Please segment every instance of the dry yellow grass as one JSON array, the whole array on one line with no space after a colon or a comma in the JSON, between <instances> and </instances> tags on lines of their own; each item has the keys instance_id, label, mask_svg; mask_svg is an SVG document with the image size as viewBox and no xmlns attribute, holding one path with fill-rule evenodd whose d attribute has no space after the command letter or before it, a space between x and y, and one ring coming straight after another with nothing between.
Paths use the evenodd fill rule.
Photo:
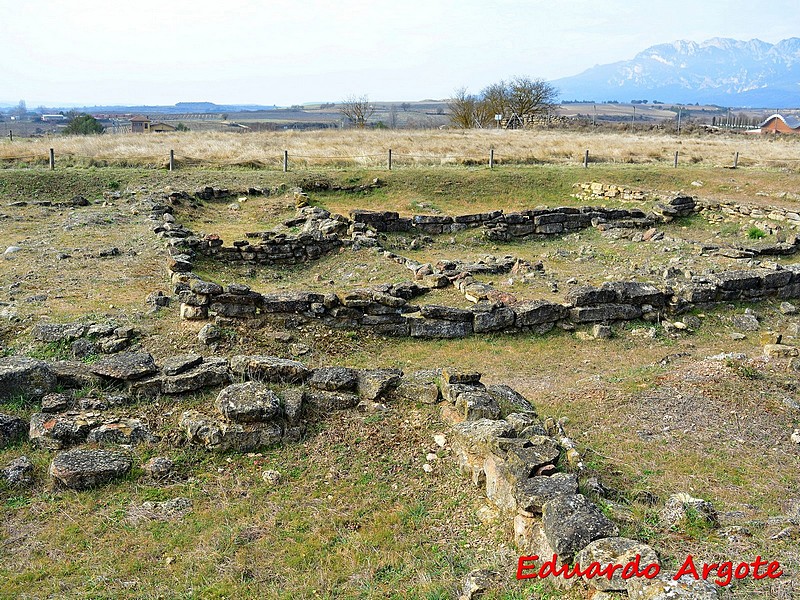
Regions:
<instances>
[{"instance_id":1,"label":"dry yellow grass","mask_svg":"<svg viewBox=\"0 0 800 600\"><path fill-rule=\"evenodd\" d=\"M166 165L169 150L174 149L178 164L247 165L280 168L285 149L293 166L381 166L386 164L388 149L392 149L396 164L444 165L451 164L485 164L490 148L494 148L496 162L578 164L588 148L593 162L622 163L671 163L677 150L683 163L725 166L732 164L734 152L740 152L740 166L800 168L800 136L781 137L739 134L676 135L650 132L580 132L557 130L527 130L523 131L481 130L460 131L452 130L325 130L251 133L195 132L169 134L81 136L23 139L0 143L0 161L23 156L46 163L49 148L54 148L58 164L113 164L127 166Z\"/></svg>"}]
</instances>

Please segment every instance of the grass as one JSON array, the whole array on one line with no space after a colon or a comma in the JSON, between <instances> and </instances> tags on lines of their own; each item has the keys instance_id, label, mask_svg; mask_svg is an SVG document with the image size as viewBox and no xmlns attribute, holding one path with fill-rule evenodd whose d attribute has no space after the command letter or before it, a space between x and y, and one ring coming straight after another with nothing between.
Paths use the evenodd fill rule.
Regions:
<instances>
[{"instance_id":1,"label":"grass","mask_svg":"<svg viewBox=\"0 0 800 600\"><path fill-rule=\"evenodd\" d=\"M154 135L61 136L49 138L24 138L12 143L0 143L0 158L29 157L27 162L46 164L49 148L54 148L58 165L166 167L170 148L174 150L179 167L207 165L227 167L238 166L281 168L284 150L288 151L291 168L304 167L375 167L385 165L388 149L392 148L394 164L399 168L409 165L486 165L490 148L494 148L496 164L579 164L588 147L592 163L671 165L676 150L680 151L681 163L730 166L735 152L740 152L740 165L764 167L797 167L791 158L796 155L797 141L788 135L776 140L768 136L746 136L733 134L691 135L615 132L571 132L555 130L506 131L502 130L375 130L325 130L321 131L291 131L242 134L219 132L190 132Z\"/></svg>"}]
</instances>

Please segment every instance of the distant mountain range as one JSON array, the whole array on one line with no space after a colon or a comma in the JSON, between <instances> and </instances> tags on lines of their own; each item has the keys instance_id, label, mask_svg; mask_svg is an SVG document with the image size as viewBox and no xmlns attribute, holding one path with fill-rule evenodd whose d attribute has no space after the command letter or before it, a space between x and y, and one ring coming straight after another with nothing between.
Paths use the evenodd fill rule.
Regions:
<instances>
[{"instance_id":1,"label":"distant mountain range","mask_svg":"<svg viewBox=\"0 0 800 600\"><path fill-rule=\"evenodd\" d=\"M578 75L553 81L562 101L579 100L629 102L633 100L655 100L667 103L704 104L738 107L779 108L800 107L800 38L790 38L773 45L756 39L746 41L724 38L714 38L703 42L681 41L653 46L637 54L633 59L594 67Z\"/></svg>"}]
</instances>

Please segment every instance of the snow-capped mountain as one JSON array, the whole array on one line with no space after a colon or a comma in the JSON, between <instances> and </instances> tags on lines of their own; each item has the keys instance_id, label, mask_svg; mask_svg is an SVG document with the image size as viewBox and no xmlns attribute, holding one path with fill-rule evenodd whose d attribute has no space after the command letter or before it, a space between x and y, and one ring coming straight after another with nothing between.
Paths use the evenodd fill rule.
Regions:
<instances>
[{"instance_id":1,"label":"snow-capped mountain","mask_svg":"<svg viewBox=\"0 0 800 600\"><path fill-rule=\"evenodd\" d=\"M584 100L629 102L633 100L657 100L669 103L708 103L726 106L781 108L800 106L800 38L785 39L776 44L770 44L757 39L743 41L725 38L713 38L701 43L684 40L653 46L639 53L631 60L596 66L578 75L553 81L562 100Z\"/></svg>"}]
</instances>

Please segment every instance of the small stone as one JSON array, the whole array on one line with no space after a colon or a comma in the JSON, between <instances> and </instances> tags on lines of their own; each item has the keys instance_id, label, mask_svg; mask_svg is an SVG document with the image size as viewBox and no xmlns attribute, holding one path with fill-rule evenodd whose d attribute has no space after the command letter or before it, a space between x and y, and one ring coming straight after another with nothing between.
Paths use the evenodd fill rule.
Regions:
<instances>
[{"instance_id":1,"label":"small stone","mask_svg":"<svg viewBox=\"0 0 800 600\"><path fill-rule=\"evenodd\" d=\"M268 484L274 486L281 482L282 476L280 472L275 470L264 470L261 476L263 481Z\"/></svg>"},{"instance_id":2,"label":"small stone","mask_svg":"<svg viewBox=\"0 0 800 600\"><path fill-rule=\"evenodd\" d=\"M43 414L44 413L56 413L64 411L68 409L71 403L70 397L62 393L53 393L45 395L42 399L41 404Z\"/></svg>"},{"instance_id":3,"label":"small stone","mask_svg":"<svg viewBox=\"0 0 800 600\"><path fill-rule=\"evenodd\" d=\"M100 450L74 449L58 454L51 463L49 472L57 487L79 490L89 489L108 482L129 472L132 466L132 459L126 454L118 451Z\"/></svg>"},{"instance_id":4,"label":"small stone","mask_svg":"<svg viewBox=\"0 0 800 600\"><path fill-rule=\"evenodd\" d=\"M142 470L149 476L154 479L164 479L173 473L174 466L174 462L170 459L166 457L153 457L141 466Z\"/></svg>"},{"instance_id":5,"label":"small stone","mask_svg":"<svg viewBox=\"0 0 800 600\"><path fill-rule=\"evenodd\" d=\"M215 324L208 323L202 327L198 333L198 340L202 343L208 345L220 340L222 336L221 330Z\"/></svg>"},{"instance_id":6,"label":"small stone","mask_svg":"<svg viewBox=\"0 0 800 600\"><path fill-rule=\"evenodd\" d=\"M786 315L792 315L798 312L796 306L788 302L782 302L779 307L780 312Z\"/></svg>"},{"instance_id":7,"label":"small stone","mask_svg":"<svg viewBox=\"0 0 800 600\"><path fill-rule=\"evenodd\" d=\"M13 254L22 250L22 248L18 246L12 246L14 245L7 247L5 251L4 250L4 254L8 255Z\"/></svg>"},{"instance_id":8,"label":"small stone","mask_svg":"<svg viewBox=\"0 0 800 600\"><path fill-rule=\"evenodd\" d=\"M311 352L311 348L305 344L301 343L294 343L290 345L290 351L293 356L302 356L307 354Z\"/></svg>"},{"instance_id":9,"label":"small stone","mask_svg":"<svg viewBox=\"0 0 800 600\"><path fill-rule=\"evenodd\" d=\"M592 337L595 339L608 339L612 337L612 330L610 326L597 324L592 327Z\"/></svg>"},{"instance_id":10,"label":"small stone","mask_svg":"<svg viewBox=\"0 0 800 600\"><path fill-rule=\"evenodd\" d=\"M694 497L686 493L676 493L669 498L660 514L660 521L666 528L677 526L690 516L694 519L699 519L713 526L718 526L718 516L713 506L710 502Z\"/></svg>"},{"instance_id":11,"label":"small stone","mask_svg":"<svg viewBox=\"0 0 800 600\"><path fill-rule=\"evenodd\" d=\"M422 465L423 470L427 473L431 473L433 471L433 467L430 464L426 463Z\"/></svg>"},{"instance_id":12,"label":"small stone","mask_svg":"<svg viewBox=\"0 0 800 600\"><path fill-rule=\"evenodd\" d=\"M800 444L800 429L794 429L794 430L790 437L791 442L795 443L796 444Z\"/></svg>"},{"instance_id":13,"label":"small stone","mask_svg":"<svg viewBox=\"0 0 800 600\"><path fill-rule=\"evenodd\" d=\"M0 477L5 480L8 485L13 486L21 486L31 484L33 480L34 466L28 457L24 456L20 456L9 463L0 473Z\"/></svg>"},{"instance_id":14,"label":"small stone","mask_svg":"<svg viewBox=\"0 0 800 600\"><path fill-rule=\"evenodd\" d=\"M458 600L474 600L480 598L489 590L491 586L496 584L499 577L499 573L483 569L471 571L465 579L461 594Z\"/></svg>"},{"instance_id":15,"label":"small stone","mask_svg":"<svg viewBox=\"0 0 800 600\"><path fill-rule=\"evenodd\" d=\"M22 438L28 430L28 425L22 418L13 415L0 414L0 449Z\"/></svg>"},{"instance_id":16,"label":"small stone","mask_svg":"<svg viewBox=\"0 0 800 600\"><path fill-rule=\"evenodd\" d=\"M445 436L441 434L437 434L433 436L434 441L439 447L443 448L447 445L447 441Z\"/></svg>"}]
</instances>

